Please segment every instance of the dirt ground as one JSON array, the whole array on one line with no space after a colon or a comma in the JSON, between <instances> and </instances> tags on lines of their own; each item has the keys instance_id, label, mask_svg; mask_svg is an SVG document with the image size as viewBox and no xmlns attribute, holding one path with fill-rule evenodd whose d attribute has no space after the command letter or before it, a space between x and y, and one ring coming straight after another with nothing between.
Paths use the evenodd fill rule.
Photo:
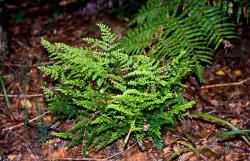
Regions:
<instances>
[{"instance_id":1,"label":"dirt ground","mask_svg":"<svg viewBox=\"0 0 250 161\"><path fill-rule=\"evenodd\" d=\"M96 154L93 150L87 158L82 158L81 153L81 146L70 149L66 147L66 141L53 137L51 133L67 129L74 120L69 120L65 122L59 121L55 121L54 116L46 112L46 101L41 91L41 87L48 78L38 71L37 66L50 64L46 51L40 46L40 39L46 39L53 42L62 42L76 46L84 45L80 39L84 37L98 37L96 22L102 22L108 24L116 33L122 36L126 30L125 23L120 20L107 16L97 17L87 17L78 12L71 13L63 14L44 15L33 17L26 17L19 23L14 19L11 20L9 26L10 38L10 53L3 60L1 67L1 74L9 96L10 104L10 113L6 107L3 93L1 91L0 114L0 160L26 161L37 160L110 160L114 161L118 160L131 161L162 161L167 159L175 152L184 147L191 149L186 152L176 156L175 160L182 160L195 161L199 160L238 161L246 161L250 160L250 147L238 137L229 137L222 139L217 137L217 132L227 130L225 127L206 120L198 119L190 116L193 111L198 111L208 113L219 117L228 121L240 129L250 129L250 27L239 27L238 31L240 35L240 39L234 41L232 50L226 55L222 48L216 52L213 64L206 69L203 76L205 82L200 85L194 76L189 76L185 82L185 95L186 99L195 100L196 104L187 117L179 123L173 126L175 130L171 131L163 130L162 135L164 142L164 147L162 151L158 151L152 144L150 139L146 140L143 145L136 143L130 142L127 149L123 150L118 142L111 145ZM43 115L40 121L44 124L40 125L38 115Z\"/></svg>"}]
</instances>

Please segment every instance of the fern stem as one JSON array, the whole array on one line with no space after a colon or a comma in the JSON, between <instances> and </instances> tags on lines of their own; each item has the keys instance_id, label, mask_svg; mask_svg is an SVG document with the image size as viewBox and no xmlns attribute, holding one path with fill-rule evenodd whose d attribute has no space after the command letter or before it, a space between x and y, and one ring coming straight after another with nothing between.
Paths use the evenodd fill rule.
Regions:
<instances>
[{"instance_id":1,"label":"fern stem","mask_svg":"<svg viewBox=\"0 0 250 161\"><path fill-rule=\"evenodd\" d=\"M126 147L127 144L130 136L132 132L132 130L130 129L125 139L124 143L124 147Z\"/></svg>"}]
</instances>

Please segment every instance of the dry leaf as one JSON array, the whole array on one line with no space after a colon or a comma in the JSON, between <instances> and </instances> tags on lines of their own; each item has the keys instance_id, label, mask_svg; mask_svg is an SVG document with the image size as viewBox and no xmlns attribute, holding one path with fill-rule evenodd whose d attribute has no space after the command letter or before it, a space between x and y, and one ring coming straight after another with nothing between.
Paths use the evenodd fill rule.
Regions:
<instances>
[{"instance_id":1,"label":"dry leaf","mask_svg":"<svg viewBox=\"0 0 250 161\"><path fill-rule=\"evenodd\" d=\"M66 150L63 148L61 148L51 154L51 158L55 159L60 158L64 158L66 155Z\"/></svg>"},{"instance_id":2,"label":"dry leaf","mask_svg":"<svg viewBox=\"0 0 250 161\"><path fill-rule=\"evenodd\" d=\"M229 121L234 125L237 125L239 122L239 120L237 119L233 119Z\"/></svg>"},{"instance_id":3,"label":"dry leaf","mask_svg":"<svg viewBox=\"0 0 250 161\"><path fill-rule=\"evenodd\" d=\"M225 76L225 72L222 70L220 70L215 73L215 74L219 76Z\"/></svg>"},{"instance_id":4,"label":"dry leaf","mask_svg":"<svg viewBox=\"0 0 250 161\"><path fill-rule=\"evenodd\" d=\"M45 115L47 116L43 116L43 121L50 124L53 123L53 119L52 115Z\"/></svg>"},{"instance_id":5,"label":"dry leaf","mask_svg":"<svg viewBox=\"0 0 250 161\"><path fill-rule=\"evenodd\" d=\"M32 106L31 102L27 99L22 99L24 100L20 100L22 101L20 102L22 107L25 108L31 108Z\"/></svg>"},{"instance_id":6,"label":"dry leaf","mask_svg":"<svg viewBox=\"0 0 250 161\"><path fill-rule=\"evenodd\" d=\"M8 155L8 159L11 160L12 160L18 155Z\"/></svg>"},{"instance_id":7,"label":"dry leaf","mask_svg":"<svg viewBox=\"0 0 250 161\"><path fill-rule=\"evenodd\" d=\"M234 70L233 73L235 76L241 76L242 75L241 70Z\"/></svg>"},{"instance_id":8,"label":"dry leaf","mask_svg":"<svg viewBox=\"0 0 250 161\"><path fill-rule=\"evenodd\" d=\"M129 157L127 161L145 161L149 160L149 159L146 153L138 152L134 154Z\"/></svg>"},{"instance_id":9,"label":"dry leaf","mask_svg":"<svg viewBox=\"0 0 250 161\"><path fill-rule=\"evenodd\" d=\"M219 107L219 102L217 100L213 99L209 102L212 104L212 105L217 107L218 105Z\"/></svg>"},{"instance_id":10,"label":"dry leaf","mask_svg":"<svg viewBox=\"0 0 250 161\"><path fill-rule=\"evenodd\" d=\"M170 153L172 148L171 147L167 147L163 149L164 155L169 154Z\"/></svg>"}]
</instances>

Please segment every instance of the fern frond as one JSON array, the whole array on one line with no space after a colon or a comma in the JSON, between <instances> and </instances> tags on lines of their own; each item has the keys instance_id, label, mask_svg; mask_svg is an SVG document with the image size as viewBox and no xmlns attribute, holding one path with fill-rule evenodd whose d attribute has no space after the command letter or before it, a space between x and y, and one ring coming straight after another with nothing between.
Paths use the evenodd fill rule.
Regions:
<instances>
[{"instance_id":1,"label":"fern frond","mask_svg":"<svg viewBox=\"0 0 250 161\"><path fill-rule=\"evenodd\" d=\"M234 25L228 22L228 18L223 13L219 7L210 5L207 0L197 0L193 1L179 0L174 1L162 0L149 0L140 11L132 23L136 25L133 29L130 29L124 39L122 40L121 45L129 54L138 54L142 53L149 56L160 60L167 63L168 60L184 51L190 56L190 60L194 61L194 64L200 65L206 63L211 63L212 55L224 39L238 38L234 30Z\"/></svg>"}]
</instances>

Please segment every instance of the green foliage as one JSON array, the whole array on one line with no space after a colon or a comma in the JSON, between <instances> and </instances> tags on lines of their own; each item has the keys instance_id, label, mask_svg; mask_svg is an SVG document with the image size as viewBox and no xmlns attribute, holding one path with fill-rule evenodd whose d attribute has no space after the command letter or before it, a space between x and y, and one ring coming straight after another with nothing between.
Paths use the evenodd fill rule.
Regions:
<instances>
[{"instance_id":1,"label":"green foliage","mask_svg":"<svg viewBox=\"0 0 250 161\"><path fill-rule=\"evenodd\" d=\"M211 57L213 52L220 44L224 38L228 39L237 37L234 31L234 26L227 22L227 17L224 15L219 6L210 6L207 0L196 0L192 1L184 0L176 0L172 1L168 0L149 0L141 9L131 24L135 26L134 28L129 30L127 35L123 40L121 44L129 53L136 54L143 52L147 55L157 58L165 60L169 58L174 57L184 51L191 56L195 64L196 73L201 77L201 72L202 70L200 64L211 62Z\"/></svg>"},{"instance_id":2,"label":"green foliage","mask_svg":"<svg viewBox=\"0 0 250 161\"><path fill-rule=\"evenodd\" d=\"M76 117L75 124L65 133L56 134L57 136L70 139L69 145L73 146L82 142L86 151L91 147L102 148L118 139L124 139L128 137L142 138L151 137L158 146L161 147L161 128L166 125L171 125L183 117L186 109L191 108L194 102L185 102L182 96L182 87L181 80L193 69L192 58L183 50L173 58L169 59L168 63L163 63L150 57L142 55L128 55L119 44L115 42L117 36L110 32L110 28L102 24L98 24L102 34L101 39L86 38L82 39L90 44L90 47L74 47L60 43L52 44L45 40L42 40L42 45L46 48L55 64L39 68L45 73L58 82L52 89L44 88L49 104L49 110L65 117Z\"/></svg>"},{"instance_id":3,"label":"green foliage","mask_svg":"<svg viewBox=\"0 0 250 161\"><path fill-rule=\"evenodd\" d=\"M10 101L9 100L7 91L3 80L1 74L0 76L0 83L2 90L4 94L4 97L6 105L7 110L8 114L7 112L8 115L7 115L12 121L13 119L13 114L10 109Z\"/></svg>"},{"instance_id":4,"label":"green foliage","mask_svg":"<svg viewBox=\"0 0 250 161\"><path fill-rule=\"evenodd\" d=\"M43 122L42 117L39 117L38 119L37 126L39 137L40 142L44 143L47 139L47 131L48 133L47 129L46 124ZM41 108L42 107L38 106L37 111L38 115L40 116L42 113Z\"/></svg>"},{"instance_id":5,"label":"green foliage","mask_svg":"<svg viewBox=\"0 0 250 161\"><path fill-rule=\"evenodd\" d=\"M250 12L250 1L248 0L230 0L232 1L226 0L216 0L214 4L213 2L213 5L216 5L220 7L223 12L224 13L235 19L237 23L239 23L241 18L245 18L247 20L247 24L248 23Z\"/></svg>"},{"instance_id":6,"label":"green foliage","mask_svg":"<svg viewBox=\"0 0 250 161\"><path fill-rule=\"evenodd\" d=\"M223 138L224 137L230 136L233 135L245 135L250 134L250 130L232 130L230 131L229 131L218 133L218 136Z\"/></svg>"},{"instance_id":7,"label":"green foliage","mask_svg":"<svg viewBox=\"0 0 250 161\"><path fill-rule=\"evenodd\" d=\"M9 16L17 22L15 23L22 23L24 20L26 16L26 13L24 12L17 12L19 13L14 13Z\"/></svg>"}]
</instances>

